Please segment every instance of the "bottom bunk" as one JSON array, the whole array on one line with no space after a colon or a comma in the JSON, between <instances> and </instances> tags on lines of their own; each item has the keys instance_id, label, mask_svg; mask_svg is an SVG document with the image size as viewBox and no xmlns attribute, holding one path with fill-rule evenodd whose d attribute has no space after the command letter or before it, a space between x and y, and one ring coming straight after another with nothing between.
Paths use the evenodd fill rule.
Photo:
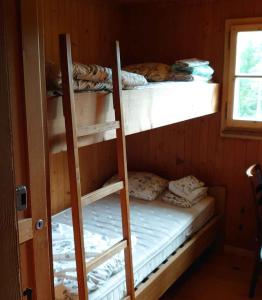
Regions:
<instances>
[{"instance_id":1,"label":"bottom bunk","mask_svg":"<svg viewBox=\"0 0 262 300\"><path fill-rule=\"evenodd\" d=\"M213 197L209 196L205 198L191 208L181 208L165 203L160 200L149 201L133 199L130 201L131 219L131 231L134 272L136 291L136 299L142 300L149 300L158 299L165 291L183 272L205 248L216 239L219 226L219 216L221 212L217 209L221 204L221 197ZM121 213L118 195L112 195L83 208L84 236L85 244L86 260L89 261L113 245L122 240ZM75 266L73 232L72 225L71 208L53 216L53 244L56 299L78 299ZM123 253L120 253L92 271L88 275L89 299L93 300L104 299L111 299L116 300L125 298L125 279Z\"/></svg>"}]
</instances>

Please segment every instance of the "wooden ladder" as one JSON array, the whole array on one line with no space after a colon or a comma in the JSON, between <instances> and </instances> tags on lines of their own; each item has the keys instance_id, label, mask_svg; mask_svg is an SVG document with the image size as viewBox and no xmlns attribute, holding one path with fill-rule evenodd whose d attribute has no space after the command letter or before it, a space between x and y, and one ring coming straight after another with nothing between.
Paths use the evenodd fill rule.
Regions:
<instances>
[{"instance_id":1,"label":"wooden ladder","mask_svg":"<svg viewBox=\"0 0 262 300\"><path fill-rule=\"evenodd\" d=\"M124 250L127 296L125 299L135 300L132 258L129 203L126 152L124 125L121 97L122 87L121 76L120 51L118 42L116 42L115 60L113 70L113 100L116 121L77 128L74 95L72 77L72 63L70 34L62 34L59 36L60 56L62 75L63 101L63 108L65 120L67 149L71 199L74 237L79 298L81 300L88 300L87 273L91 271L119 252ZM106 131L116 129L117 155L119 181L97 190L84 196L81 195L81 190L79 161L78 144L77 140L78 136L89 135ZM85 257L83 232L82 211L82 206L90 204L100 199L120 190L120 198L122 218L123 236L123 240L110 248L86 264Z\"/></svg>"}]
</instances>

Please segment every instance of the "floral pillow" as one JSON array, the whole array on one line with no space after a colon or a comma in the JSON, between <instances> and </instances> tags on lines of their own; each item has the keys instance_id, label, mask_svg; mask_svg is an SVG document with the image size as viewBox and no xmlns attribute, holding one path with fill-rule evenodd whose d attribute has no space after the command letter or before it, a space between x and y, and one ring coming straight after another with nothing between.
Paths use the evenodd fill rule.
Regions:
<instances>
[{"instance_id":1,"label":"floral pillow","mask_svg":"<svg viewBox=\"0 0 262 300\"><path fill-rule=\"evenodd\" d=\"M129 196L132 197L136 198L150 201L154 200L167 188L168 182L167 180L163 178L152 173L146 172L130 172L128 173L129 183ZM117 175L115 175L106 182L105 185L115 182L119 179Z\"/></svg>"}]
</instances>

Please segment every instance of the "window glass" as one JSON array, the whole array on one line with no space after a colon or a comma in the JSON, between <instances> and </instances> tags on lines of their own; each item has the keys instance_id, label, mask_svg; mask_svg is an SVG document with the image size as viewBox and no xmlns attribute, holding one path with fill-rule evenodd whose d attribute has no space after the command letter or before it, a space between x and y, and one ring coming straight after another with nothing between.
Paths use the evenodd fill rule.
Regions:
<instances>
[{"instance_id":1,"label":"window glass","mask_svg":"<svg viewBox=\"0 0 262 300\"><path fill-rule=\"evenodd\" d=\"M262 31L247 31L243 32L238 32L237 37L236 61L236 67L235 74L238 75L246 75L244 74L253 75L262 75Z\"/></svg>"}]
</instances>

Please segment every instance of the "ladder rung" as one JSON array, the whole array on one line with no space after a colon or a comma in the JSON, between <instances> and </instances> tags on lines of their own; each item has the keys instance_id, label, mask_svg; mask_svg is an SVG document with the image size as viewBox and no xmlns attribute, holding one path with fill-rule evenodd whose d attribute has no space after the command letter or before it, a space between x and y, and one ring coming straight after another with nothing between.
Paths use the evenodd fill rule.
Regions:
<instances>
[{"instance_id":1,"label":"ladder rung","mask_svg":"<svg viewBox=\"0 0 262 300\"><path fill-rule=\"evenodd\" d=\"M78 137L82 137L84 136L91 135L99 133L110 130L112 130L116 129L120 127L120 125L119 121L111 121L113 122L99 123L101 124L87 125L83 125L78 127L77 133Z\"/></svg>"},{"instance_id":2,"label":"ladder rung","mask_svg":"<svg viewBox=\"0 0 262 300\"><path fill-rule=\"evenodd\" d=\"M131 300L131 297L129 296L127 296L123 299L126 300Z\"/></svg>"},{"instance_id":3,"label":"ladder rung","mask_svg":"<svg viewBox=\"0 0 262 300\"><path fill-rule=\"evenodd\" d=\"M116 254L118 253L127 247L127 242L128 241L124 240L114 245L110 248L86 264L87 273L91 271L103 263L108 260Z\"/></svg>"},{"instance_id":4,"label":"ladder rung","mask_svg":"<svg viewBox=\"0 0 262 300\"><path fill-rule=\"evenodd\" d=\"M120 182L113 183L101 188L82 197L82 206L85 206L90 204L107 196L123 189L124 185L123 186L123 181L118 181Z\"/></svg>"}]
</instances>

